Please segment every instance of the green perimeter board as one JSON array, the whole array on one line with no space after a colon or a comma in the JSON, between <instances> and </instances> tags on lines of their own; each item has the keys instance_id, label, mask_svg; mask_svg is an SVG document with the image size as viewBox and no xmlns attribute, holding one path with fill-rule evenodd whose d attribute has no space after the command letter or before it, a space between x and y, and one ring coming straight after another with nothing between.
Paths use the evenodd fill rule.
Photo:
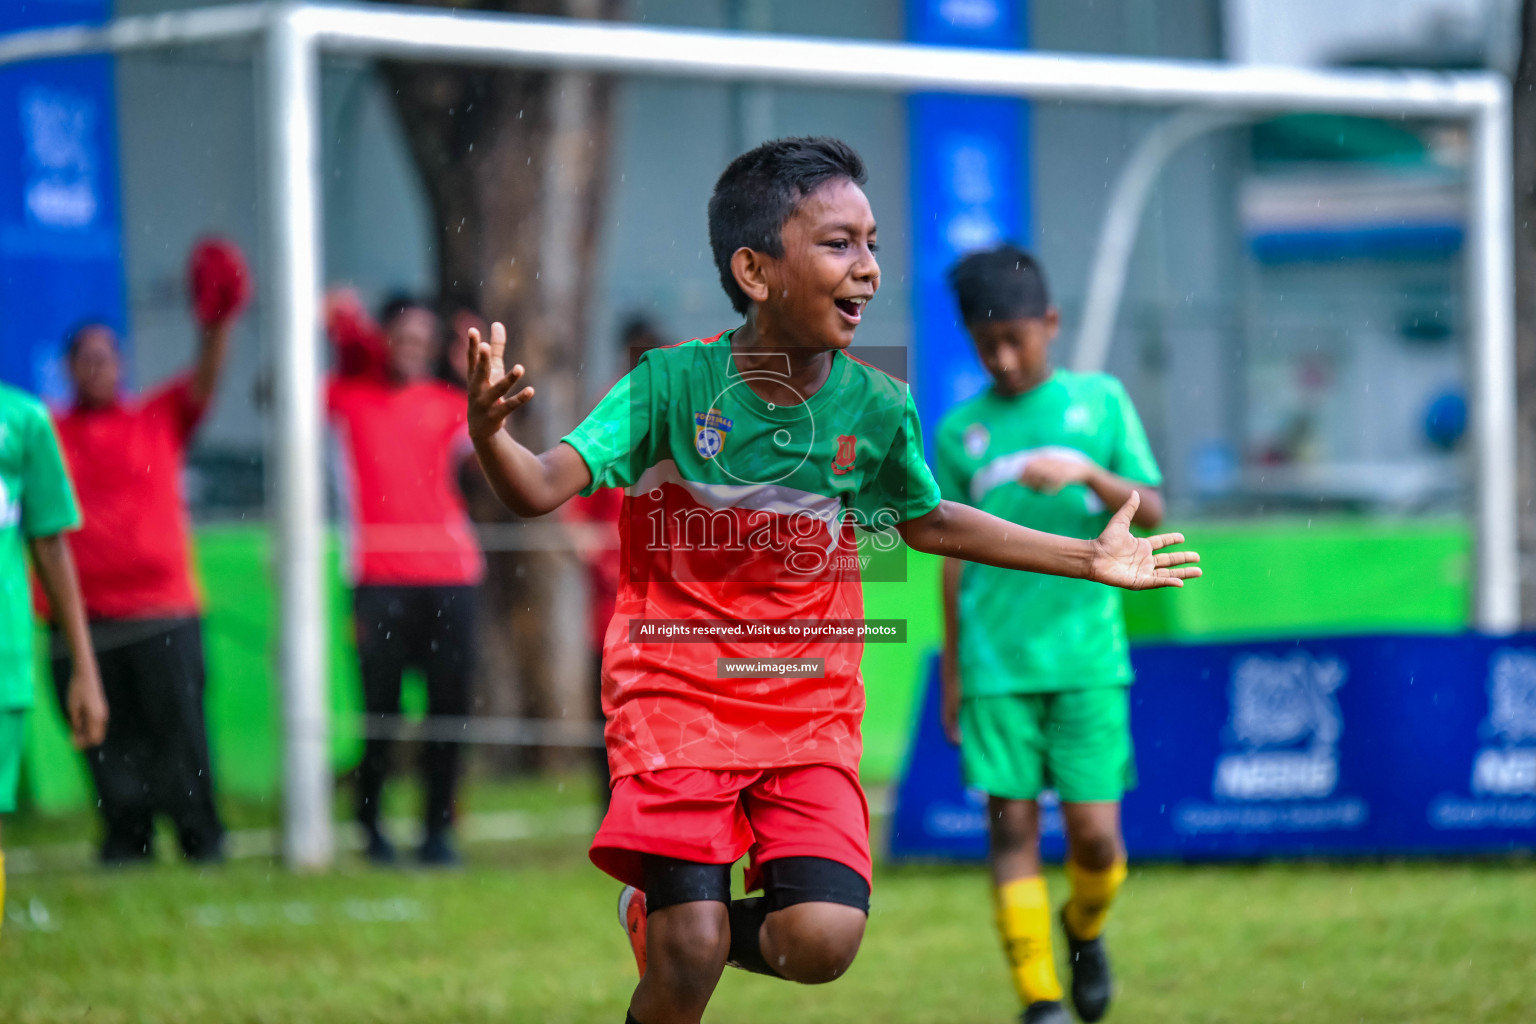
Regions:
<instances>
[{"instance_id":1,"label":"green perimeter board","mask_svg":"<svg viewBox=\"0 0 1536 1024\"><path fill-rule=\"evenodd\" d=\"M1208 575L1184 589L1127 596L1126 607L1132 642L1190 642L1378 632L1448 633L1463 630L1467 623L1471 537L1461 521L1389 521L1330 519L1184 525ZM263 527L221 526L197 531L197 559L207 598L205 629L209 667L209 718L217 785L223 791L261 798L275 795L280 781L278 695L272 667L275 644L269 538ZM901 766L928 659L940 643L939 559L909 551L905 582L866 584L866 616L907 620L906 644L867 644L863 664L867 701L863 773L872 780L892 779ZM43 693L40 675L38 710L32 717L26 771L33 806L50 811L84 806L88 797L82 764L68 746L53 698ZM348 594L332 547L329 590L335 626L330 647L331 708L338 716L355 714L359 706ZM355 764L360 747L348 733L333 743L334 762L339 769ZM572 630L571 642L584 642L584 630Z\"/></svg>"},{"instance_id":2,"label":"green perimeter board","mask_svg":"<svg viewBox=\"0 0 1536 1024\"><path fill-rule=\"evenodd\" d=\"M204 526L196 531L195 558L204 596L204 638L208 672L207 710L215 783L218 791L258 798L274 797L281 783L279 694L274 668L277 643L270 535L264 526ZM38 810L54 812L86 806L91 798L83 761L70 747L55 698L48 689L46 662L39 662L37 702L29 721L23 790ZM333 624L328 656L331 711L338 716L355 714L361 707L351 621L350 592L342 577L337 544L331 543L327 552L327 589ZM337 730L332 741L333 765L342 770L355 766L362 747L354 735Z\"/></svg>"}]
</instances>

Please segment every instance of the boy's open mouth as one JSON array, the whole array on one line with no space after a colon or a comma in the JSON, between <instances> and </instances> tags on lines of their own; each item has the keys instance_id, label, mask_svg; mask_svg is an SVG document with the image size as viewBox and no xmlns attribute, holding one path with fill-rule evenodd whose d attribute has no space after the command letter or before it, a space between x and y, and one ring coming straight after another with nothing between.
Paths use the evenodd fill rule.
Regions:
<instances>
[{"instance_id":1,"label":"boy's open mouth","mask_svg":"<svg viewBox=\"0 0 1536 1024\"><path fill-rule=\"evenodd\" d=\"M852 299L834 299L835 304L845 317L854 323L858 323L861 319L863 307L868 300L861 298Z\"/></svg>"}]
</instances>

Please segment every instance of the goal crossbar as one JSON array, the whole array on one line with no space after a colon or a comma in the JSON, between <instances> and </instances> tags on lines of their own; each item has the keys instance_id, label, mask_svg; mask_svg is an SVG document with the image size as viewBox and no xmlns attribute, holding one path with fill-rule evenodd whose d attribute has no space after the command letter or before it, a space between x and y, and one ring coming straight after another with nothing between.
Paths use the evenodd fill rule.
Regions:
<instances>
[{"instance_id":1,"label":"goal crossbar","mask_svg":"<svg viewBox=\"0 0 1536 1024\"><path fill-rule=\"evenodd\" d=\"M1001 95L1091 103L1212 107L1227 110L1309 110L1384 116L1468 117L1497 100L1507 88L1497 74L1414 71L1341 71L1197 61L978 50L913 44L752 34L377 5L271 3L244 4L126 18L99 27L81 26L18 33L0 40L0 63L85 52L123 52L256 37L287 20L310 48L357 55L820 87Z\"/></svg>"},{"instance_id":2,"label":"goal crossbar","mask_svg":"<svg viewBox=\"0 0 1536 1024\"><path fill-rule=\"evenodd\" d=\"M1470 308L1476 540L1473 623L1484 632L1509 632L1519 625L1514 322L1512 125L1509 82L1492 72L1324 70L1183 61L978 50L909 44L719 32L401 7L273 2L243 4L118 19L104 25L33 30L0 37L0 65L92 53L121 53L240 41L254 47L261 67L265 280L270 315L264 318L275 358L275 480L284 738L284 855L295 869L323 869L333 859L325 661L327 627L324 595L320 308L321 230L319 60L322 53L826 88L982 94L1085 103L1180 107L1265 114L1315 112L1459 120L1470 126L1465 284Z\"/></svg>"}]
</instances>

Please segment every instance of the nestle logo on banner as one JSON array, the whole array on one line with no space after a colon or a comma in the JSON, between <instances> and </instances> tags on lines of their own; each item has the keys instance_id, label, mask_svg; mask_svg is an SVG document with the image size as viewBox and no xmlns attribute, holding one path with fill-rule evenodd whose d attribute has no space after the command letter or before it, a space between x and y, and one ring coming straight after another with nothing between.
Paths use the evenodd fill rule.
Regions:
<instances>
[{"instance_id":1,"label":"nestle logo on banner","mask_svg":"<svg viewBox=\"0 0 1536 1024\"><path fill-rule=\"evenodd\" d=\"M927 811L923 820L924 828L929 835L944 838L985 838L988 834L988 796L984 791L971 787L965 787L963 804L948 800L938 802ZM1038 797L1039 831L1042 838L1063 837L1065 832L1059 797L1053 790L1045 790Z\"/></svg>"},{"instance_id":2,"label":"nestle logo on banner","mask_svg":"<svg viewBox=\"0 0 1536 1024\"><path fill-rule=\"evenodd\" d=\"M1338 784L1337 745L1344 727L1334 693L1345 681L1347 670L1340 661L1299 652L1282 657L1246 654L1233 662L1230 692L1230 719L1225 731L1227 743L1243 748L1217 760L1212 791L1219 800L1279 800L1318 799L1331 795Z\"/></svg>"},{"instance_id":3,"label":"nestle logo on banner","mask_svg":"<svg viewBox=\"0 0 1536 1024\"><path fill-rule=\"evenodd\" d=\"M1002 15L998 0L940 0L938 7L939 16L954 25L975 31L990 29L1001 19Z\"/></svg>"},{"instance_id":4,"label":"nestle logo on banner","mask_svg":"<svg viewBox=\"0 0 1536 1024\"><path fill-rule=\"evenodd\" d=\"M979 836L985 836L988 830L987 815L987 795L981 791L967 786L964 793L964 803L943 801L928 809L923 820L925 830L931 835L946 838Z\"/></svg>"},{"instance_id":5,"label":"nestle logo on banner","mask_svg":"<svg viewBox=\"0 0 1536 1024\"><path fill-rule=\"evenodd\" d=\"M94 101L88 96L32 86L21 95L21 127L26 149L27 178L24 190L26 211L34 222L50 228L80 228L90 226L96 218L99 204L95 182L96 162L93 135L97 113Z\"/></svg>"},{"instance_id":6,"label":"nestle logo on banner","mask_svg":"<svg viewBox=\"0 0 1536 1024\"><path fill-rule=\"evenodd\" d=\"M1471 787L1474 794L1498 796L1536 796L1536 695L1536 651L1501 649L1493 657L1488 681L1489 715L1483 729L1484 735L1498 743L1481 749L1474 760Z\"/></svg>"}]
</instances>

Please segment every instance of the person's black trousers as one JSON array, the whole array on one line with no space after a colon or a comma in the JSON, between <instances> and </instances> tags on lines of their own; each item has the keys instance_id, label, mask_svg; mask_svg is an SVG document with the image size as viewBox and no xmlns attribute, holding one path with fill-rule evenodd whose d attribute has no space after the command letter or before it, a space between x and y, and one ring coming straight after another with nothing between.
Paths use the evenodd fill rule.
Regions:
<instances>
[{"instance_id":1,"label":"person's black trousers","mask_svg":"<svg viewBox=\"0 0 1536 1024\"><path fill-rule=\"evenodd\" d=\"M396 716L400 714L403 670L412 666L425 676L428 716L468 716L476 623L477 588L470 586L394 586L362 585L354 591L355 625L365 712L371 716ZM429 836L450 829L455 815L455 797L461 761L461 743L426 741L421 744L421 764L425 793L425 827ZM381 795L388 772L393 740L372 736L366 740L357 785L357 820L371 832L378 829Z\"/></svg>"},{"instance_id":2,"label":"person's black trousers","mask_svg":"<svg viewBox=\"0 0 1536 1024\"><path fill-rule=\"evenodd\" d=\"M105 863L121 863L153 858L153 820L156 813L166 813L175 825L182 850L190 860L213 860L222 857L224 830L215 803L205 717L206 672L200 621L194 617L142 623L130 621L92 622L92 636L110 716L105 742L85 754L96 788L104 831L100 854ZM52 674L61 707L65 707L71 664L67 655L52 659Z\"/></svg>"},{"instance_id":3,"label":"person's black trousers","mask_svg":"<svg viewBox=\"0 0 1536 1024\"><path fill-rule=\"evenodd\" d=\"M598 785L599 811L599 821L606 814L611 801L612 779L606 744L593 748L593 765L596 770L596 778ZM594 652L590 661L590 668L594 682L597 704L597 724L606 725L606 717L602 710L602 669L603 653L600 649Z\"/></svg>"}]
</instances>

